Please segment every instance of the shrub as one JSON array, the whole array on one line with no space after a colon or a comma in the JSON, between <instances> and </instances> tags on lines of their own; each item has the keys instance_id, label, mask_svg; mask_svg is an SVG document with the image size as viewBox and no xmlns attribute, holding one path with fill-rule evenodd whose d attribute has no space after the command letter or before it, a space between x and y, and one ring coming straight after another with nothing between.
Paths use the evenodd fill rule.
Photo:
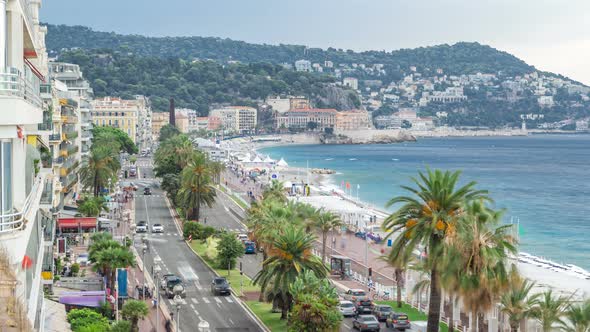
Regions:
<instances>
[{"instance_id":1,"label":"shrub","mask_svg":"<svg viewBox=\"0 0 590 332\"><path fill-rule=\"evenodd\" d=\"M108 320L97 312L93 310L84 308L86 309L74 309L70 311L67 315L67 319L71 326L72 331L76 332L85 331L93 331L91 330L101 331L100 329L96 330L95 328L102 328L102 331L107 331L109 327Z\"/></svg>"},{"instance_id":2,"label":"shrub","mask_svg":"<svg viewBox=\"0 0 590 332\"><path fill-rule=\"evenodd\" d=\"M203 228L203 226L197 222L196 222L189 221L185 222L183 226L183 230L184 238L187 239L191 234L193 239L198 239Z\"/></svg>"},{"instance_id":3,"label":"shrub","mask_svg":"<svg viewBox=\"0 0 590 332\"><path fill-rule=\"evenodd\" d=\"M72 276L78 276L78 274L80 271L80 265L77 263L73 263L71 266L71 270Z\"/></svg>"},{"instance_id":4,"label":"shrub","mask_svg":"<svg viewBox=\"0 0 590 332\"><path fill-rule=\"evenodd\" d=\"M229 233L224 233L217 245L218 254L217 255L217 263L220 268L227 268L232 269L235 267L237 258L238 258L244 255L244 247L240 240L237 239L233 234Z\"/></svg>"}]
</instances>

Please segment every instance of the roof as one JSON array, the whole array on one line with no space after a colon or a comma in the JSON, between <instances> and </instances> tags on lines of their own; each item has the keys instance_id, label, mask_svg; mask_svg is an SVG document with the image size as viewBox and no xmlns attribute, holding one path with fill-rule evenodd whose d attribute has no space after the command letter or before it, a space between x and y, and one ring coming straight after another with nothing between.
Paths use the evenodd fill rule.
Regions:
<instances>
[{"instance_id":1,"label":"roof","mask_svg":"<svg viewBox=\"0 0 590 332\"><path fill-rule=\"evenodd\" d=\"M315 113L335 113L339 112L335 109L323 109L313 108L310 108L306 109L292 109L287 112L308 112Z\"/></svg>"}]
</instances>

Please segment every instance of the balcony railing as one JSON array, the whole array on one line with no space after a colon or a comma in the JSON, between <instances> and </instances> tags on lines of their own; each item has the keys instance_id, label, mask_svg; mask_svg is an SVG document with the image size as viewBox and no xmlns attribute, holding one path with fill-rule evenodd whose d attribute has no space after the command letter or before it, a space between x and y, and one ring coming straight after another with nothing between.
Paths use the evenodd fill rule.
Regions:
<instances>
[{"instance_id":1,"label":"balcony railing","mask_svg":"<svg viewBox=\"0 0 590 332\"><path fill-rule=\"evenodd\" d=\"M16 68L9 67L7 68L0 68L0 95L17 97L22 98L37 107L41 107L42 104L40 94L40 79L31 73L26 75Z\"/></svg>"},{"instance_id":2,"label":"balcony railing","mask_svg":"<svg viewBox=\"0 0 590 332\"><path fill-rule=\"evenodd\" d=\"M67 132L65 135L68 140L72 140L78 137L78 132L76 131L70 131L72 132Z\"/></svg>"},{"instance_id":3,"label":"balcony railing","mask_svg":"<svg viewBox=\"0 0 590 332\"><path fill-rule=\"evenodd\" d=\"M63 157L60 157L53 159L53 163L56 164L62 164L65 160L65 158Z\"/></svg>"},{"instance_id":4,"label":"balcony railing","mask_svg":"<svg viewBox=\"0 0 590 332\"><path fill-rule=\"evenodd\" d=\"M73 116L62 115L61 120L65 123L71 123L69 124L77 123L77 117Z\"/></svg>"},{"instance_id":5,"label":"balcony railing","mask_svg":"<svg viewBox=\"0 0 590 332\"><path fill-rule=\"evenodd\" d=\"M62 138L60 134L50 134L49 137L49 141L54 142L58 142L62 140Z\"/></svg>"},{"instance_id":6,"label":"balcony railing","mask_svg":"<svg viewBox=\"0 0 590 332\"><path fill-rule=\"evenodd\" d=\"M40 192L39 187L43 185L41 176L40 176L35 179L32 189L26 199L21 210L10 213L6 213L0 214L0 234L13 232L18 231L22 229L25 221L25 216L29 210L33 202L38 199Z\"/></svg>"}]
</instances>

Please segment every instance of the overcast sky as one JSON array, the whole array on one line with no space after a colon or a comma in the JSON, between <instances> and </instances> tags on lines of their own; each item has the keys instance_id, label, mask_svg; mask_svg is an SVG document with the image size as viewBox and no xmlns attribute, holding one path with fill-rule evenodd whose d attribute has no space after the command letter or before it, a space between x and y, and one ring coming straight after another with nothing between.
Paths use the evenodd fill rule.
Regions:
<instances>
[{"instance_id":1,"label":"overcast sky","mask_svg":"<svg viewBox=\"0 0 590 332\"><path fill-rule=\"evenodd\" d=\"M511 53L542 70L560 73L590 85L590 0L207 0L100 0L43 0L41 16L44 22L90 26L96 30L157 36L207 36L226 37L250 42L276 44L280 43L301 44L323 48L332 47L359 50L390 50L464 41L477 41Z\"/></svg>"}]
</instances>

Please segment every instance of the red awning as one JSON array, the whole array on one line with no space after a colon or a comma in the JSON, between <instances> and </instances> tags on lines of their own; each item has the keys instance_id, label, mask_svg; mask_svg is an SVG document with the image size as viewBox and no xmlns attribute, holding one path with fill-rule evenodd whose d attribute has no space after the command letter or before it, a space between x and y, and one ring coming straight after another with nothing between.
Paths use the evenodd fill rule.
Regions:
<instances>
[{"instance_id":1,"label":"red awning","mask_svg":"<svg viewBox=\"0 0 590 332\"><path fill-rule=\"evenodd\" d=\"M95 228L97 225L97 218L93 217L80 217L76 218L62 218L58 219L58 227L63 229L64 228Z\"/></svg>"}]
</instances>

